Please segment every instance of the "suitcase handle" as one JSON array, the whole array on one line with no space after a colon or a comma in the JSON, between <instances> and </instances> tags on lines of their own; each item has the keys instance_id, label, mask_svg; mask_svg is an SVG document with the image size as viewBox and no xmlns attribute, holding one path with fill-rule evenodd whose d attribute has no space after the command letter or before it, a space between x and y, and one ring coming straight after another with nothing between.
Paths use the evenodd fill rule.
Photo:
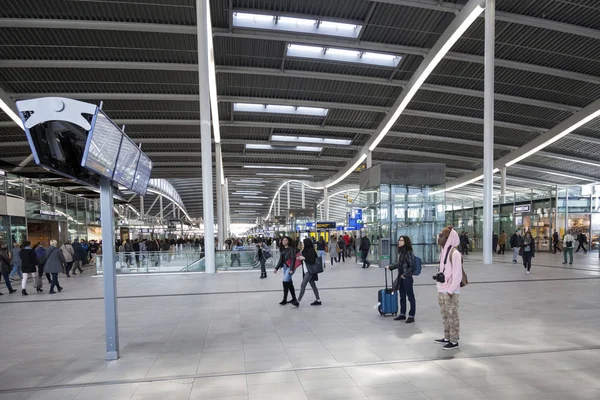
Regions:
<instances>
[{"instance_id":1,"label":"suitcase handle","mask_svg":"<svg viewBox=\"0 0 600 400\"><path fill-rule=\"evenodd\" d=\"M387 269L384 268L385 278L386 290L388 290L388 282L387 273ZM389 270L391 277L392 283L393 285L393 270Z\"/></svg>"}]
</instances>

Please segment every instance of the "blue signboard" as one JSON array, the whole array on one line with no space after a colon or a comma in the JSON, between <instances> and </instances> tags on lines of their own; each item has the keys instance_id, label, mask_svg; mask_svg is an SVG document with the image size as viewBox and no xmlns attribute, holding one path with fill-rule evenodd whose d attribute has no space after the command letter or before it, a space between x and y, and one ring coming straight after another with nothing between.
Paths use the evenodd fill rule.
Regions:
<instances>
[{"instance_id":1,"label":"blue signboard","mask_svg":"<svg viewBox=\"0 0 600 400\"><path fill-rule=\"evenodd\" d=\"M361 229L363 225L363 221L362 219L363 215L362 210L361 208L352 208L351 212L349 214L349 228L351 227L355 229L347 229L350 230L360 230L360 227Z\"/></svg>"},{"instance_id":2,"label":"blue signboard","mask_svg":"<svg viewBox=\"0 0 600 400\"><path fill-rule=\"evenodd\" d=\"M306 228L309 229L314 229L315 227L315 222L307 222L306 224Z\"/></svg>"}]
</instances>

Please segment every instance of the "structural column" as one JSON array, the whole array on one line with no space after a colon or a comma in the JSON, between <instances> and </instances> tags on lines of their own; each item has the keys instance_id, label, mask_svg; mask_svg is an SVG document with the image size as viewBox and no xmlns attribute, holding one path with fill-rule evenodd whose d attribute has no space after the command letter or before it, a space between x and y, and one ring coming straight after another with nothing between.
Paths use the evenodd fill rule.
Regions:
<instances>
[{"instance_id":1,"label":"structural column","mask_svg":"<svg viewBox=\"0 0 600 400\"><path fill-rule=\"evenodd\" d=\"M216 181L217 211L218 240L218 248L221 249L225 241L224 226L224 213L223 190L222 180L223 172L223 168L221 152L221 145L217 143L215 146L216 170Z\"/></svg>"},{"instance_id":2,"label":"structural column","mask_svg":"<svg viewBox=\"0 0 600 400\"><path fill-rule=\"evenodd\" d=\"M556 190L555 209L554 217L555 221L554 222L555 228L554 230L558 232L559 231L558 227L559 219L558 215L559 215L558 209L559 199L559 188L557 184L556 186Z\"/></svg>"},{"instance_id":3,"label":"structural column","mask_svg":"<svg viewBox=\"0 0 600 400\"><path fill-rule=\"evenodd\" d=\"M117 299L116 271L114 225L114 211L113 191L111 183L107 178L100 177L100 197L101 205L100 209L101 215L103 254L102 259L104 291L105 325L106 357L107 360L117 360L119 357L119 337L118 322Z\"/></svg>"},{"instance_id":4,"label":"structural column","mask_svg":"<svg viewBox=\"0 0 600 400\"><path fill-rule=\"evenodd\" d=\"M485 15L485 31L484 80L484 158L483 207L483 264L486 265L492 264L492 244L493 222L493 191L494 147L494 74L495 52L495 0L486 0Z\"/></svg>"},{"instance_id":5,"label":"structural column","mask_svg":"<svg viewBox=\"0 0 600 400\"><path fill-rule=\"evenodd\" d=\"M304 209L305 207L305 188L304 184L301 183L300 185L301 187L301 208Z\"/></svg>"},{"instance_id":6,"label":"structural column","mask_svg":"<svg viewBox=\"0 0 600 400\"><path fill-rule=\"evenodd\" d=\"M504 202L504 198L506 194L506 181L507 167L503 167L501 170L501 201Z\"/></svg>"},{"instance_id":7,"label":"structural column","mask_svg":"<svg viewBox=\"0 0 600 400\"><path fill-rule=\"evenodd\" d=\"M287 186L287 215L289 215L291 207L290 200L290 184L288 181Z\"/></svg>"},{"instance_id":8,"label":"structural column","mask_svg":"<svg viewBox=\"0 0 600 400\"><path fill-rule=\"evenodd\" d=\"M160 210L159 217L162 223L164 213L163 204L163 196L161 195L159 195L159 206Z\"/></svg>"},{"instance_id":9,"label":"structural column","mask_svg":"<svg viewBox=\"0 0 600 400\"><path fill-rule=\"evenodd\" d=\"M565 186L565 233L568 232L569 228L568 229L569 223L568 225L569 215L569 194L568 189L569 191L569 186Z\"/></svg>"},{"instance_id":10,"label":"structural column","mask_svg":"<svg viewBox=\"0 0 600 400\"><path fill-rule=\"evenodd\" d=\"M328 189L326 186L324 189L324 216L326 221L330 220L329 219L329 204Z\"/></svg>"},{"instance_id":11,"label":"structural column","mask_svg":"<svg viewBox=\"0 0 600 400\"><path fill-rule=\"evenodd\" d=\"M371 168L372 166L372 151L369 151L367 154L366 164L367 168Z\"/></svg>"},{"instance_id":12,"label":"structural column","mask_svg":"<svg viewBox=\"0 0 600 400\"><path fill-rule=\"evenodd\" d=\"M280 190L277 196L277 216L281 216L281 190Z\"/></svg>"},{"instance_id":13,"label":"structural column","mask_svg":"<svg viewBox=\"0 0 600 400\"><path fill-rule=\"evenodd\" d=\"M225 229L224 233L226 239L229 234L230 230L230 205L229 200L228 183L228 179L224 178L223 195L225 208L224 206L224 221Z\"/></svg>"},{"instance_id":14,"label":"structural column","mask_svg":"<svg viewBox=\"0 0 600 400\"><path fill-rule=\"evenodd\" d=\"M143 218L144 215L144 197L142 196L140 196L140 213Z\"/></svg>"},{"instance_id":15,"label":"structural column","mask_svg":"<svg viewBox=\"0 0 600 400\"><path fill-rule=\"evenodd\" d=\"M199 87L201 88L199 92L201 145L203 213L205 248L205 273L216 273L214 245L214 223L212 159L212 139L210 97L209 89L210 85L209 76L210 72L209 65L209 50L212 46L212 36L209 36L207 29L210 29L210 10L208 0L196 0L198 55ZM214 121L216 125L220 121Z\"/></svg>"}]
</instances>

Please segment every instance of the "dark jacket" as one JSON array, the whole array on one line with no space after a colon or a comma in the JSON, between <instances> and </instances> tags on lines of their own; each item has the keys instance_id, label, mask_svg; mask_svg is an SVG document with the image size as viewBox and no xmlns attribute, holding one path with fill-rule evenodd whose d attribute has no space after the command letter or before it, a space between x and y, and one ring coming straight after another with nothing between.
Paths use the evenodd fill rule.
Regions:
<instances>
[{"instance_id":1,"label":"dark jacket","mask_svg":"<svg viewBox=\"0 0 600 400\"><path fill-rule=\"evenodd\" d=\"M89 245L89 249L90 253L95 254L97 253L99 246L99 244L95 242Z\"/></svg>"},{"instance_id":2,"label":"dark jacket","mask_svg":"<svg viewBox=\"0 0 600 400\"><path fill-rule=\"evenodd\" d=\"M324 240L320 240L316 242L317 246L317 250L324 251L325 251L326 245L325 241Z\"/></svg>"},{"instance_id":3,"label":"dark jacket","mask_svg":"<svg viewBox=\"0 0 600 400\"><path fill-rule=\"evenodd\" d=\"M155 240L151 240L147 242L147 247L149 252L155 252L159 251L159 249L158 245Z\"/></svg>"},{"instance_id":4,"label":"dark jacket","mask_svg":"<svg viewBox=\"0 0 600 400\"><path fill-rule=\"evenodd\" d=\"M294 249L291 246L286 249L284 248L281 249L280 257L277 265L274 270L279 270L279 269L284 267L284 264L291 265L293 270L293 267L295 263L296 254Z\"/></svg>"},{"instance_id":5,"label":"dark jacket","mask_svg":"<svg viewBox=\"0 0 600 400\"><path fill-rule=\"evenodd\" d=\"M359 251L368 252L370 249L371 244L369 239L365 236L366 237L361 238L360 247L359 246Z\"/></svg>"},{"instance_id":6,"label":"dark jacket","mask_svg":"<svg viewBox=\"0 0 600 400\"><path fill-rule=\"evenodd\" d=\"M51 246L47 249L46 254L43 258L41 263L45 264L43 268L45 273L59 273L63 271L63 267L65 263L65 259L63 254L61 250L53 246Z\"/></svg>"},{"instance_id":7,"label":"dark jacket","mask_svg":"<svg viewBox=\"0 0 600 400\"><path fill-rule=\"evenodd\" d=\"M531 250L526 253L532 252L531 253L533 256L535 253L535 239L531 238L531 242L529 243L530 249ZM520 251L525 252L525 238L521 238L520 242L518 247L520 247Z\"/></svg>"},{"instance_id":8,"label":"dark jacket","mask_svg":"<svg viewBox=\"0 0 600 400\"><path fill-rule=\"evenodd\" d=\"M164 251L168 251L170 250L170 246L169 242L165 240L161 245L161 250Z\"/></svg>"},{"instance_id":9,"label":"dark jacket","mask_svg":"<svg viewBox=\"0 0 600 400\"><path fill-rule=\"evenodd\" d=\"M413 251L408 251L402 248L399 248L398 253L398 262L395 264L390 266L389 269L392 270L398 269L398 274L402 276L407 277L412 276L415 266L415 257Z\"/></svg>"},{"instance_id":10,"label":"dark jacket","mask_svg":"<svg viewBox=\"0 0 600 400\"><path fill-rule=\"evenodd\" d=\"M337 245L342 252L346 247L346 245L342 237L340 237L337 242Z\"/></svg>"},{"instance_id":11,"label":"dark jacket","mask_svg":"<svg viewBox=\"0 0 600 400\"><path fill-rule=\"evenodd\" d=\"M310 248L302 250L302 254L305 258L305 260L304 260L306 264L311 264L311 265L316 263L316 258L318 257L317 253L314 248Z\"/></svg>"},{"instance_id":12,"label":"dark jacket","mask_svg":"<svg viewBox=\"0 0 600 400\"><path fill-rule=\"evenodd\" d=\"M519 247L521 239L517 233L515 233L511 236L510 241L510 246L513 247Z\"/></svg>"},{"instance_id":13,"label":"dark jacket","mask_svg":"<svg viewBox=\"0 0 600 400\"><path fill-rule=\"evenodd\" d=\"M132 247L135 252L139 252L140 250L140 246L139 242L134 242L132 246Z\"/></svg>"},{"instance_id":14,"label":"dark jacket","mask_svg":"<svg viewBox=\"0 0 600 400\"><path fill-rule=\"evenodd\" d=\"M74 255L73 260L74 262L81 261L85 260L86 254L86 253L81 244L75 241L72 245L75 254Z\"/></svg>"},{"instance_id":15,"label":"dark jacket","mask_svg":"<svg viewBox=\"0 0 600 400\"><path fill-rule=\"evenodd\" d=\"M4 249L0 249L0 270L3 274L7 274L10 273L11 269L11 265L8 250L7 248L2 248Z\"/></svg>"},{"instance_id":16,"label":"dark jacket","mask_svg":"<svg viewBox=\"0 0 600 400\"><path fill-rule=\"evenodd\" d=\"M36 267L38 264L37 257L34 250L29 247L27 248L23 248L20 253L22 264L21 269L23 273L36 273Z\"/></svg>"}]
</instances>

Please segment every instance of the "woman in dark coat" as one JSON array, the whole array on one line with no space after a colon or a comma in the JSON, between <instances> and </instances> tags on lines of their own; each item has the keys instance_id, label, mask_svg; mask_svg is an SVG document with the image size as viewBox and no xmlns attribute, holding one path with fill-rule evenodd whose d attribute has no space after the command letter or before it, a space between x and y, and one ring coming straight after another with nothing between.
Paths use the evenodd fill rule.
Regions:
<instances>
[{"instance_id":1,"label":"woman in dark coat","mask_svg":"<svg viewBox=\"0 0 600 400\"><path fill-rule=\"evenodd\" d=\"M522 256L523 262L524 267L528 275L530 274L532 259L535 255L535 241L532 237L531 232L528 231L525 235L523 239L521 239L520 251Z\"/></svg>"},{"instance_id":2,"label":"woman in dark coat","mask_svg":"<svg viewBox=\"0 0 600 400\"><path fill-rule=\"evenodd\" d=\"M28 295L26 288L27 281L29 276L34 277L38 270L38 264L37 257L35 251L31 247L31 241L25 241L21 250L20 254L22 262L21 271L22 269L23 277L21 283L23 295ZM37 291L39 293L43 292L42 288L38 288Z\"/></svg>"},{"instance_id":3,"label":"woman in dark coat","mask_svg":"<svg viewBox=\"0 0 600 400\"><path fill-rule=\"evenodd\" d=\"M11 266L10 259L7 246L4 244L0 243L0 270L1 274L5 281L6 286L10 294L11 294L17 291L12 288L10 281L9 274L11 270Z\"/></svg>"},{"instance_id":4,"label":"woman in dark coat","mask_svg":"<svg viewBox=\"0 0 600 400\"><path fill-rule=\"evenodd\" d=\"M299 258L304 261L307 268L307 271L304 276L301 286L301 290L298 299L299 303L301 301L304 295L307 284L311 283L310 284L316 298L315 302L311 303L312 306L316 306L321 305L319 294L315 281L319 279L317 274L312 275L311 271L315 271L317 257L317 253L315 249L311 239L305 238L303 241L303 247L302 256Z\"/></svg>"},{"instance_id":5,"label":"woman in dark coat","mask_svg":"<svg viewBox=\"0 0 600 400\"><path fill-rule=\"evenodd\" d=\"M387 266L386 269L393 270L398 269L398 276L393 285L393 289L398 290L400 295L400 303L401 307L400 314L393 320L406 320L406 323L413 323L416 311L416 302L413 287L413 274L415 266L415 257L413 252L411 240L408 236L400 236L398 243L398 262L391 266ZM406 317L406 312L407 306L406 302L407 296L410 303L410 310L408 320Z\"/></svg>"},{"instance_id":6,"label":"woman in dark coat","mask_svg":"<svg viewBox=\"0 0 600 400\"><path fill-rule=\"evenodd\" d=\"M295 289L293 285L292 276L294 274L295 270L296 251L293 240L286 236L281 241L282 246L280 250L280 259L274 271L275 274L279 269L283 269L283 299L280 303L280 305L284 305L288 303L287 298L289 292L291 292L292 299L291 303L298 308L299 304L295 294Z\"/></svg>"},{"instance_id":7,"label":"woman in dark coat","mask_svg":"<svg viewBox=\"0 0 600 400\"><path fill-rule=\"evenodd\" d=\"M63 272L66 261L63 254L61 250L57 249L57 240L52 240L44 258L45 262L44 266L44 270L47 274L51 274L52 277L50 285L50 294L55 294L54 288L56 287L60 293L63 289L58 282L58 273Z\"/></svg>"}]
</instances>

